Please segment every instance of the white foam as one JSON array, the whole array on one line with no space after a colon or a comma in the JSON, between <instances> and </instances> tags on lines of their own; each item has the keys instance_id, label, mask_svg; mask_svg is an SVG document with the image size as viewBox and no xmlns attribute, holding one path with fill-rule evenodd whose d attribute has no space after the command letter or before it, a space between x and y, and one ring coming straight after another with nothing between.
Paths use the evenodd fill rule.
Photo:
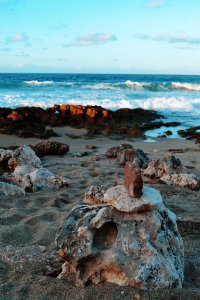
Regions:
<instances>
[{"instance_id":1,"label":"white foam","mask_svg":"<svg viewBox=\"0 0 200 300\"><path fill-rule=\"evenodd\" d=\"M29 81L25 81L23 82L29 85L34 85L38 86L43 85L49 85L53 84L53 81L42 81L33 80Z\"/></svg>"},{"instance_id":2,"label":"white foam","mask_svg":"<svg viewBox=\"0 0 200 300\"><path fill-rule=\"evenodd\" d=\"M149 83L140 82L136 82L129 80L128 79L125 83L125 84L127 87L138 88L145 86L149 85L147 84Z\"/></svg>"},{"instance_id":3,"label":"white foam","mask_svg":"<svg viewBox=\"0 0 200 300\"><path fill-rule=\"evenodd\" d=\"M176 89L181 90L196 91L200 91L200 84L183 83L178 82L174 82L170 85Z\"/></svg>"},{"instance_id":4,"label":"white foam","mask_svg":"<svg viewBox=\"0 0 200 300\"><path fill-rule=\"evenodd\" d=\"M110 84L102 83L97 83L99 84L89 85L82 85L81 87L83 88L95 90L99 90L103 89L108 90L116 90L118 89Z\"/></svg>"}]
</instances>

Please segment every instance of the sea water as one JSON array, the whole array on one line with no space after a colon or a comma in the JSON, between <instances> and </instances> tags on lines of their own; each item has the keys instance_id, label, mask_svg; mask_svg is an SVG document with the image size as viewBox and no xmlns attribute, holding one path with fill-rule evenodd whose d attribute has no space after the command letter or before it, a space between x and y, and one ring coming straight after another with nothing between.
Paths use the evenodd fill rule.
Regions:
<instances>
[{"instance_id":1,"label":"sea water","mask_svg":"<svg viewBox=\"0 0 200 300\"><path fill-rule=\"evenodd\" d=\"M2 74L0 76L0 107L9 107L13 108L25 106L37 106L45 108L52 106L54 104L70 104L93 105L99 105L105 108L113 110L121 108L134 108L138 107L146 109L153 109L163 114L166 118L165 122L172 121L176 121L181 122L181 126L173 128L169 128L173 133L173 137L177 137L177 130L199 125L200 105L200 76L184 75L147 75L87 74ZM153 136L159 135L167 129L164 127L147 133Z\"/></svg>"}]
</instances>

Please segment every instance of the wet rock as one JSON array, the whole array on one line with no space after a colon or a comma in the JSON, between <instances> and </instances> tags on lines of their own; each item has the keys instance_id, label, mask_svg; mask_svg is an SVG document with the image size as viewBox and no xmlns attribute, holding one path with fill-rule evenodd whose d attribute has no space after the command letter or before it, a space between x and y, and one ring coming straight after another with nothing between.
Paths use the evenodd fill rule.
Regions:
<instances>
[{"instance_id":1,"label":"wet rock","mask_svg":"<svg viewBox=\"0 0 200 300\"><path fill-rule=\"evenodd\" d=\"M124 176L124 185L126 188L130 196L137 198L139 198L142 196L143 182L142 178L141 169L134 164L129 162L130 163L126 163L125 167Z\"/></svg>"},{"instance_id":2,"label":"wet rock","mask_svg":"<svg viewBox=\"0 0 200 300\"><path fill-rule=\"evenodd\" d=\"M47 155L62 155L68 152L69 150L69 145L63 143L52 141L44 141L40 143L39 143L34 146L31 146L31 147L34 151L38 157L43 157Z\"/></svg>"},{"instance_id":3,"label":"wet rock","mask_svg":"<svg viewBox=\"0 0 200 300\"><path fill-rule=\"evenodd\" d=\"M92 204L92 206L86 205L78 205L70 212L64 223L60 228L56 236L56 244L59 249L59 253L63 260L62 271L58 277L62 279L66 278L78 286L86 286L90 284L109 283L114 283L123 286L128 285L148 289L182 287L184 264L183 243L181 237L178 232L176 221L176 216L164 206L160 192L152 188L144 186L141 198L135 198L131 184L137 186L137 176L141 177L141 172L138 176L138 170L133 170L133 165L129 163L125 169L125 180L129 191L132 195L129 194L125 186L121 185L111 188L106 191L99 187L92 187L89 192L85 195L84 202ZM135 177L129 173L134 171ZM142 186L137 190L141 192Z\"/></svg>"},{"instance_id":4,"label":"wet rock","mask_svg":"<svg viewBox=\"0 0 200 300\"><path fill-rule=\"evenodd\" d=\"M179 158L177 158L173 155L171 154L169 154L165 156L164 157L157 160L150 161L147 167L144 171L144 175L149 177L152 178L159 178L165 176L170 176L173 174L184 172L184 168Z\"/></svg>"},{"instance_id":5,"label":"wet rock","mask_svg":"<svg viewBox=\"0 0 200 300\"><path fill-rule=\"evenodd\" d=\"M179 174L173 174L170 176L164 176L160 179L164 182L170 185L173 184L174 184L182 188L188 188L192 190L199 190L200 188L200 179L195 175L193 174L181 173Z\"/></svg>"}]
</instances>

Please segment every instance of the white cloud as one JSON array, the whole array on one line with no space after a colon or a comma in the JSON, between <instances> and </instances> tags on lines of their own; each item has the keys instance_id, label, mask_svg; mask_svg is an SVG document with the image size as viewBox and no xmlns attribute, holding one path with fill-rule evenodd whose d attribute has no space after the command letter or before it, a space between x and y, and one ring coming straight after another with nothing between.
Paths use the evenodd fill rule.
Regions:
<instances>
[{"instance_id":1,"label":"white cloud","mask_svg":"<svg viewBox=\"0 0 200 300\"><path fill-rule=\"evenodd\" d=\"M63 46L68 47L75 47L88 46L104 44L108 42L115 41L117 40L116 36L114 34L108 33L87 33L85 34L80 36L76 38L73 42L68 44L64 44Z\"/></svg>"},{"instance_id":2,"label":"white cloud","mask_svg":"<svg viewBox=\"0 0 200 300\"><path fill-rule=\"evenodd\" d=\"M169 34L156 35L142 34L136 34L135 37L142 40L147 40L160 41L167 42L173 44L183 44L196 45L200 44L200 36L193 36L186 34L173 35Z\"/></svg>"},{"instance_id":3,"label":"white cloud","mask_svg":"<svg viewBox=\"0 0 200 300\"><path fill-rule=\"evenodd\" d=\"M145 5L152 8L158 8L164 5L165 1L163 0L152 0L154 1L150 1Z\"/></svg>"}]
</instances>

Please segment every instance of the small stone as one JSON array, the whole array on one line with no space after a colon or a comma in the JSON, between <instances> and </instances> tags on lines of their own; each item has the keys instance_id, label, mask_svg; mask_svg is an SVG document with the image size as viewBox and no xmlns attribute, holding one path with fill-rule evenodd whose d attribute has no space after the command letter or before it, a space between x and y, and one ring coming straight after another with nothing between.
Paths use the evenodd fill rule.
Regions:
<instances>
[{"instance_id":1,"label":"small stone","mask_svg":"<svg viewBox=\"0 0 200 300\"><path fill-rule=\"evenodd\" d=\"M97 149L97 146L93 145L86 145L85 148L90 150L94 150Z\"/></svg>"},{"instance_id":2,"label":"small stone","mask_svg":"<svg viewBox=\"0 0 200 300\"><path fill-rule=\"evenodd\" d=\"M134 163L129 162L127 163L126 164L124 170L124 185L126 188L130 196L134 197L135 198L139 198L142 196L143 182L142 178L141 169L137 167Z\"/></svg>"}]
</instances>

